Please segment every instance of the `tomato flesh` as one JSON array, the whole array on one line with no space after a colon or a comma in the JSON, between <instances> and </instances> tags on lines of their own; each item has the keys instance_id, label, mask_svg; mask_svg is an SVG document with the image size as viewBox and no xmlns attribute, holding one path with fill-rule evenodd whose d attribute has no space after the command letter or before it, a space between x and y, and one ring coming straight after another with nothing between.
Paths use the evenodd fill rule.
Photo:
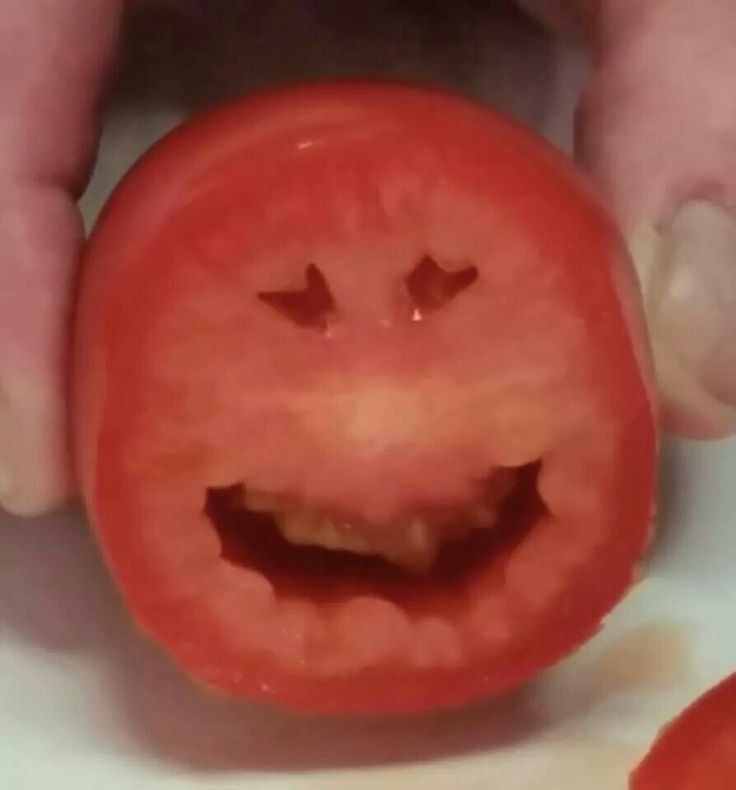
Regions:
<instances>
[{"instance_id":1,"label":"tomato flesh","mask_svg":"<svg viewBox=\"0 0 736 790\"><path fill-rule=\"evenodd\" d=\"M729 790L736 787L736 673L702 697L675 720L661 735L646 758L631 778L631 790Z\"/></svg>"},{"instance_id":2,"label":"tomato flesh","mask_svg":"<svg viewBox=\"0 0 736 790\"><path fill-rule=\"evenodd\" d=\"M299 708L341 711L407 711L439 707L506 690L561 658L590 636L630 583L650 530L656 439L643 342L636 333L634 297L624 287L624 250L610 221L564 160L530 133L486 109L443 94L405 86L345 83L292 89L247 99L185 125L148 154L117 190L89 242L80 299L76 354L76 438L84 494L107 560L138 622L199 680L233 694L266 697ZM418 539L437 543L420 564L423 573L408 573L389 561L407 524L422 524ZM469 513L485 502L487 486L504 476L515 481L497 500L487 529L468 528ZM300 530L283 528L296 512ZM253 496L274 505L249 508Z\"/></svg>"}]
</instances>

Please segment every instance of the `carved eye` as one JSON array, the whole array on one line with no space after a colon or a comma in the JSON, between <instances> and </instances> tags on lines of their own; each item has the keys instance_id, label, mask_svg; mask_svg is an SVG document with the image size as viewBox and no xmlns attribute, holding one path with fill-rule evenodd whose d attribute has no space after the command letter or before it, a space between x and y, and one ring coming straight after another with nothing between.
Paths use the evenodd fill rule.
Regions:
<instances>
[{"instance_id":1,"label":"carved eye","mask_svg":"<svg viewBox=\"0 0 736 790\"><path fill-rule=\"evenodd\" d=\"M474 266L469 266L457 271L445 271L432 257L424 256L411 272L405 277L405 284L414 307L413 316L414 320L420 320L427 314L437 310L452 300L461 292L474 283L478 277L478 269Z\"/></svg>"},{"instance_id":2,"label":"carved eye","mask_svg":"<svg viewBox=\"0 0 736 790\"><path fill-rule=\"evenodd\" d=\"M258 292L258 299L268 305L298 326L308 328L313 328L326 331L328 323L328 316L337 310L327 282L319 268L314 264L310 264L306 270L306 285L303 289L288 291Z\"/></svg>"}]
</instances>

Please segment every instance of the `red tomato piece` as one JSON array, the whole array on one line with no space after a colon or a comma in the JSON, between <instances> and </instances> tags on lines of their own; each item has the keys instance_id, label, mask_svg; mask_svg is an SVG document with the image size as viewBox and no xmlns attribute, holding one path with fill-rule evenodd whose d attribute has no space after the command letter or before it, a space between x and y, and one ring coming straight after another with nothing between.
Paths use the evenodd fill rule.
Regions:
<instances>
[{"instance_id":1,"label":"red tomato piece","mask_svg":"<svg viewBox=\"0 0 736 790\"><path fill-rule=\"evenodd\" d=\"M365 82L302 87L250 97L184 125L147 154L117 189L89 241L80 296L76 351L75 404L78 465L85 499L107 560L137 621L191 674L214 688L310 710L399 712L442 707L507 690L563 657L590 636L627 588L649 535L657 439L643 342L627 259L614 226L564 158L526 129L472 102L419 88Z\"/></svg>"},{"instance_id":2,"label":"red tomato piece","mask_svg":"<svg viewBox=\"0 0 736 790\"><path fill-rule=\"evenodd\" d=\"M664 730L643 762L633 775L630 784L631 790L733 790L736 786L736 673L703 696Z\"/></svg>"}]
</instances>

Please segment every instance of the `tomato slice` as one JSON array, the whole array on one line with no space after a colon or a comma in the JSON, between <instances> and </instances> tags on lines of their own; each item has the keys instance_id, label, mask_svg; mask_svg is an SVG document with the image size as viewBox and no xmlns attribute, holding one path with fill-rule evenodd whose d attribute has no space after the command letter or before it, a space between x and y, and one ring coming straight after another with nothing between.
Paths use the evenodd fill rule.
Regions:
<instances>
[{"instance_id":1,"label":"tomato slice","mask_svg":"<svg viewBox=\"0 0 736 790\"><path fill-rule=\"evenodd\" d=\"M591 635L627 588L648 537L653 497L656 436L644 349L622 244L611 222L566 161L529 131L474 103L425 89L365 82L300 87L250 97L188 123L154 148L117 188L89 242L81 287L76 350L76 441L83 492L107 560L137 621L195 677L217 689L312 710L397 712L441 707L506 690L560 659Z\"/></svg>"},{"instance_id":2,"label":"tomato slice","mask_svg":"<svg viewBox=\"0 0 736 790\"><path fill-rule=\"evenodd\" d=\"M722 790L736 789L736 673L703 696L665 729L642 764L633 775L630 784L631 790Z\"/></svg>"}]
</instances>

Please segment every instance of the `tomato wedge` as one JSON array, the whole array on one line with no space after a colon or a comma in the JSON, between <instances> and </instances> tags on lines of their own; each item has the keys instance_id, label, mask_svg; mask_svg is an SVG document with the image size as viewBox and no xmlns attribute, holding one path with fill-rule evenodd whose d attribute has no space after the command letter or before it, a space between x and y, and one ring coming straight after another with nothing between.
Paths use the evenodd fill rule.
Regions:
<instances>
[{"instance_id":1,"label":"tomato wedge","mask_svg":"<svg viewBox=\"0 0 736 790\"><path fill-rule=\"evenodd\" d=\"M665 729L644 761L631 778L630 790L733 790L736 786L736 673L703 696Z\"/></svg>"},{"instance_id":2,"label":"tomato wedge","mask_svg":"<svg viewBox=\"0 0 736 790\"><path fill-rule=\"evenodd\" d=\"M624 248L613 225L565 159L524 128L481 106L449 95L404 85L346 82L281 90L238 101L184 125L147 154L116 190L89 242L81 286L76 351L75 404L78 465L86 503L110 567L137 621L191 674L211 687L312 711L401 712L442 707L507 690L561 658L590 636L627 588L650 532L657 442L644 345Z\"/></svg>"}]
</instances>

